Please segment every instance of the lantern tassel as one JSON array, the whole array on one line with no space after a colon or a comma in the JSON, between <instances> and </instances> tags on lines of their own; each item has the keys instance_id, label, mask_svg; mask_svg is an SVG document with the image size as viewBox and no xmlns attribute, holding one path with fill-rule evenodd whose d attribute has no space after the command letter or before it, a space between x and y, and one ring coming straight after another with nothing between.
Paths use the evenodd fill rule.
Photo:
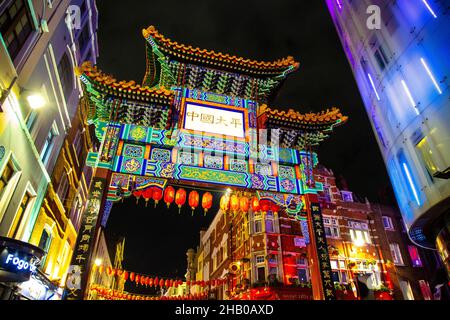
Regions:
<instances>
[{"instance_id":1,"label":"lantern tassel","mask_svg":"<svg viewBox=\"0 0 450 320\"><path fill-rule=\"evenodd\" d=\"M192 217L194 214L194 209L192 209Z\"/></svg>"}]
</instances>

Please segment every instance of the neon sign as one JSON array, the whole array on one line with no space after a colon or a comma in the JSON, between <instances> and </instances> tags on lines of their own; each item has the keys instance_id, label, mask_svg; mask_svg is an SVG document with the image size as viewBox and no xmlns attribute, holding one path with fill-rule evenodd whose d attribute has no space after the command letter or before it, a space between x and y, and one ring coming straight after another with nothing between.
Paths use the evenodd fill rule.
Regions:
<instances>
[{"instance_id":1,"label":"neon sign","mask_svg":"<svg viewBox=\"0 0 450 320\"><path fill-rule=\"evenodd\" d=\"M14 254L8 254L7 259L6 257L5 265L12 265L19 270L24 270L24 271L28 270L31 272L35 272L36 270L36 265L32 262L28 262L25 260L13 255Z\"/></svg>"}]
</instances>

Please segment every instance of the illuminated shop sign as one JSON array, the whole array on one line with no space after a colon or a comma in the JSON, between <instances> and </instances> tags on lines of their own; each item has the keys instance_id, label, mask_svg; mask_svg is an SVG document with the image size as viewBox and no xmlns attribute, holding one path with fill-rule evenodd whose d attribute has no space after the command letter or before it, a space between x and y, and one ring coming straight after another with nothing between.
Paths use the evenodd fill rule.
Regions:
<instances>
[{"instance_id":1,"label":"illuminated shop sign","mask_svg":"<svg viewBox=\"0 0 450 320\"><path fill-rule=\"evenodd\" d=\"M243 108L224 106L217 104L203 104L188 101L185 103L184 118L184 124L183 128L187 130L198 131L212 134L216 134L236 137L239 138L245 138L245 134L247 126L247 110Z\"/></svg>"},{"instance_id":2,"label":"illuminated shop sign","mask_svg":"<svg viewBox=\"0 0 450 320\"><path fill-rule=\"evenodd\" d=\"M39 248L27 243L12 239L0 237L0 281L9 282L21 282L29 280L31 274L37 271L37 268L41 259L45 252Z\"/></svg>"}]
</instances>

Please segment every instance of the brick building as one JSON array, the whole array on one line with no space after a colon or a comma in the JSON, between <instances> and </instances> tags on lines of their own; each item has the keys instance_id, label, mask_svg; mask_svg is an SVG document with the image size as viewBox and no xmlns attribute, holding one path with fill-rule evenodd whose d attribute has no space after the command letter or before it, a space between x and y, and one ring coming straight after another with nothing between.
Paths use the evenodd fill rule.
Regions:
<instances>
[{"instance_id":1,"label":"brick building","mask_svg":"<svg viewBox=\"0 0 450 320\"><path fill-rule=\"evenodd\" d=\"M334 282L340 299L378 299L391 297L396 300L411 299L432 299L432 271L438 267L439 260L434 253L413 245L407 236L400 213L393 208L358 200L351 191L338 189L333 171L320 167L315 170L315 179L323 184L323 191L319 193ZM200 233L200 242L196 256L196 280L207 281L226 277L228 281L226 285L216 288L193 288L194 291L210 290L210 297L220 299L312 299L310 279L310 266L312 262L308 257L307 245L309 235L302 231L300 222L282 210L255 211L250 210L246 213L220 210L207 230ZM363 289L364 285L369 289L367 295ZM251 198L249 194L239 194Z\"/></svg>"}]
</instances>

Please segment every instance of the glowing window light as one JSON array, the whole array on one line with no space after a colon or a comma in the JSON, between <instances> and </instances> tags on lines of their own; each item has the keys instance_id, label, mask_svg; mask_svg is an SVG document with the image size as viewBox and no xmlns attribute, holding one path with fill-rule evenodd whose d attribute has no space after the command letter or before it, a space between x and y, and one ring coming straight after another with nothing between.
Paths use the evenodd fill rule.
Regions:
<instances>
[{"instance_id":1,"label":"glowing window light","mask_svg":"<svg viewBox=\"0 0 450 320\"><path fill-rule=\"evenodd\" d=\"M420 59L420 60L428 74L434 85L439 93L440 94L442 94L442 92L437 82L428 66L423 58Z\"/></svg>"},{"instance_id":2,"label":"glowing window light","mask_svg":"<svg viewBox=\"0 0 450 320\"><path fill-rule=\"evenodd\" d=\"M371 76L372 75L368 74L368 79L369 77L370 82L375 93L378 101L380 101L380 98L375 86Z\"/></svg>"},{"instance_id":3,"label":"glowing window light","mask_svg":"<svg viewBox=\"0 0 450 320\"><path fill-rule=\"evenodd\" d=\"M412 106L417 114L419 114L419 111L417 109L416 104L413 98L409 89L404 80L401 80L403 87L409 99Z\"/></svg>"},{"instance_id":4,"label":"glowing window light","mask_svg":"<svg viewBox=\"0 0 450 320\"><path fill-rule=\"evenodd\" d=\"M419 206L420 206L420 201L415 187L413 182L407 165L405 164L407 163L403 163L403 168L405 172L414 195L416 201Z\"/></svg>"},{"instance_id":5,"label":"glowing window light","mask_svg":"<svg viewBox=\"0 0 450 320\"><path fill-rule=\"evenodd\" d=\"M433 16L435 18L437 18L436 14L434 12L431 7L426 0L422 0L422 1L425 5L429 11Z\"/></svg>"}]
</instances>

